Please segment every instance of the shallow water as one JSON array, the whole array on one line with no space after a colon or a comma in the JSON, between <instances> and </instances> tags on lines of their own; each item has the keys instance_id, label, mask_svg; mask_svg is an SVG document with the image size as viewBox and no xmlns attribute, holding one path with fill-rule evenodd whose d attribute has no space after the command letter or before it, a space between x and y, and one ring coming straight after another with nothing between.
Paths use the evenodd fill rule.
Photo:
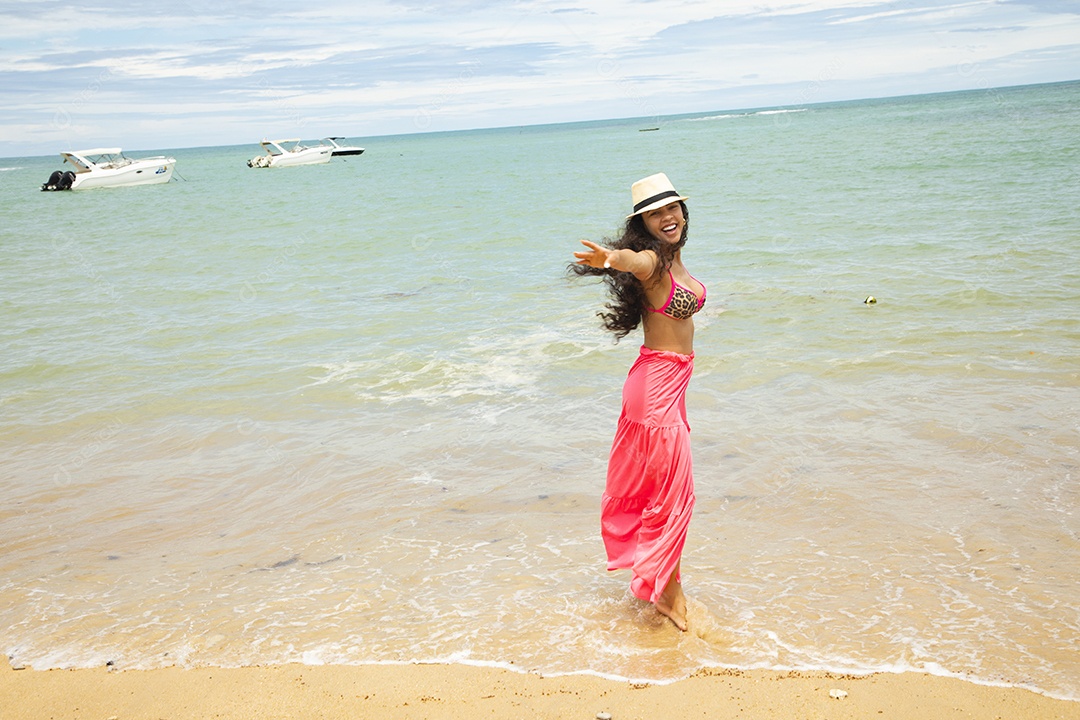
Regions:
<instances>
[{"instance_id":1,"label":"shallow water","mask_svg":"<svg viewBox=\"0 0 1080 720\"><path fill-rule=\"evenodd\" d=\"M257 146L173 150L181 178L165 186L58 194L36 192L59 158L0 159L2 356L0 363L0 618L6 652L33 667L448 661L668 681L706 665L939 672L1079 699L1080 404L1080 83L796 108L800 112L725 111L663 120L657 133L629 121L362 139L364 156L315 167L252 171L244 165ZM626 574L605 572L596 511L622 383L641 336L613 345L597 326L600 286L563 276L577 239L609 235L621 220L632 180L662 170L692 199L687 265L709 288L709 303L697 317L696 370L688 398L698 499L683 566L693 631L682 635L626 593Z\"/></svg>"}]
</instances>

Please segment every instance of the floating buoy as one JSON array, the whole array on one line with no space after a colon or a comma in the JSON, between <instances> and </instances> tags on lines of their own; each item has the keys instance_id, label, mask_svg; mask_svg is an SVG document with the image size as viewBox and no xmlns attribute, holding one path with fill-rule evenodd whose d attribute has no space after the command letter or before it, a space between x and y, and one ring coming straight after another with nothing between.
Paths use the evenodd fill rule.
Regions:
<instances>
[{"instance_id":1,"label":"floating buoy","mask_svg":"<svg viewBox=\"0 0 1080 720\"><path fill-rule=\"evenodd\" d=\"M870 295L869 297L868 295L864 301L864 304L871 305L876 304L877 300L874 296Z\"/></svg>"}]
</instances>

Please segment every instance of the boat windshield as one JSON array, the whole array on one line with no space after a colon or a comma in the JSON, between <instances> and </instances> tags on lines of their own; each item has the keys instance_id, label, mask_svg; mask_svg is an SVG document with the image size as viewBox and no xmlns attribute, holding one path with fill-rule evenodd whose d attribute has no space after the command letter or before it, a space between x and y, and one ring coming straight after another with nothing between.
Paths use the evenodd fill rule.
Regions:
<instances>
[{"instance_id":1,"label":"boat windshield","mask_svg":"<svg viewBox=\"0 0 1080 720\"><path fill-rule=\"evenodd\" d=\"M268 155L275 156L294 151L296 147L290 146L296 144L300 141L292 140L279 140L277 141L264 141L262 144Z\"/></svg>"},{"instance_id":2,"label":"boat windshield","mask_svg":"<svg viewBox=\"0 0 1080 720\"><path fill-rule=\"evenodd\" d=\"M96 168L103 169L113 169L123 167L132 163L133 161L120 153L89 153L85 154L63 153L64 160L75 167L77 173L87 172Z\"/></svg>"},{"instance_id":3,"label":"boat windshield","mask_svg":"<svg viewBox=\"0 0 1080 720\"><path fill-rule=\"evenodd\" d=\"M84 172L89 170L89 166L83 159L73 155L66 154L63 156L64 160L74 166L77 172Z\"/></svg>"},{"instance_id":4,"label":"boat windshield","mask_svg":"<svg viewBox=\"0 0 1080 720\"><path fill-rule=\"evenodd\" d=\"M107 153L90 157L89 158L96 166L106 168L118 168L132 163L132 160L121 154L115 154Z\"/></svg>"}]
</instances>

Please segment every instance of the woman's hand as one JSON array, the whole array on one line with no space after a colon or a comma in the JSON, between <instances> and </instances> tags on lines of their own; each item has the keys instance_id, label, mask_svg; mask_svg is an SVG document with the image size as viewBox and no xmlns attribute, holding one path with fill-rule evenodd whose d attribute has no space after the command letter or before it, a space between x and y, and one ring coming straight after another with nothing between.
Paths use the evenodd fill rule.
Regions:
<instances>
[{"instance_id":1,"label":"woman's hand","mask_svg":"<svg viewBox=\"0 0 1080 720\"><path fill-rule=\"evenodd\" d=\"M587 251L579 251L573 253L577 259L577 264L587 265L596 268L612 268L612 258L616 255L616 251L610 250L590 241L584 240L579 241L590 249Z\"/></svg>"}]
</instances>

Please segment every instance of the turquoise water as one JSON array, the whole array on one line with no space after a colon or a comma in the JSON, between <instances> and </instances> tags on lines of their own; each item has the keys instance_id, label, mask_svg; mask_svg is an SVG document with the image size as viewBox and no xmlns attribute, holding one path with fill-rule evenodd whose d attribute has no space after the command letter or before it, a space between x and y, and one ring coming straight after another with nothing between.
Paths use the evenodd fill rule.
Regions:
<instances>
[{"instance_id":1,"label":"turquoise water","mask_svg":"<svg viewBox=\"0 0 1080 720\"><path fill-rule=\"evenodd\" d=\"M1 159L0 366L0 624L6 653L33 667L215 665L437 661L491 664L546 673L582 672L664 682L709 665L942 673L1080 699L1080 491L1080 82L976 92L655 119L359 139L365 155L320 166L264 170L245 167L257 145L173 150L179 178L163 186L68 193L38 193L59 157ZM563 273L579 238L610 236L625 215L631 181L662 170L691 201L687 267L709 287L709 305L697 316L696 369L689 396L698 502L683 564L693 631L682 635L626 593L627 576L605 573L596 512L622 384L641 335L615 345L597 326L602 288Z\"/></svg>"}]
</instances>

